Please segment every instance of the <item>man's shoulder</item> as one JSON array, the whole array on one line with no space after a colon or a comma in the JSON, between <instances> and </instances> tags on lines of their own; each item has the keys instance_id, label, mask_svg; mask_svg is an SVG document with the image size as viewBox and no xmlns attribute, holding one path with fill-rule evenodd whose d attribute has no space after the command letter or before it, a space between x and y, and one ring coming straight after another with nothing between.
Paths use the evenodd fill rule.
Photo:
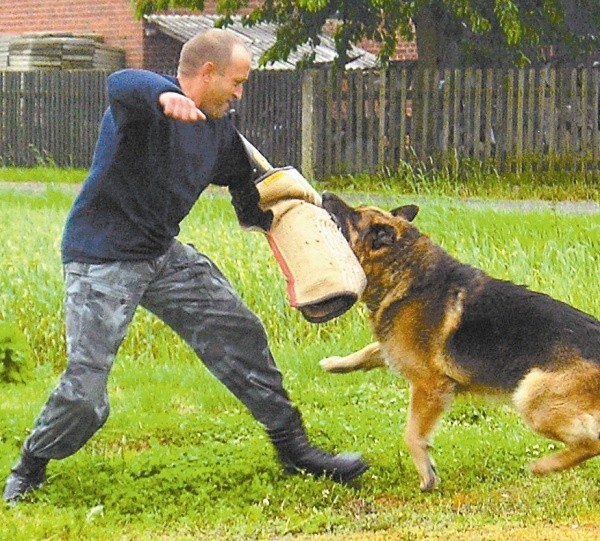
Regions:
<instances>
[{"instance_id":1,"label":"man's shoulder","mask_svg":"<svg viewBox=\"0 0 600 541\"><path fill-rule=\"evenodd\" d=\"M176 77L155 72L149 70L134 68L126 68L110 73L107 80L109 91L119 89L129 88L146 89L162 88L170 90L180 90L180 86Z\"/></svg>"}]
</instances>

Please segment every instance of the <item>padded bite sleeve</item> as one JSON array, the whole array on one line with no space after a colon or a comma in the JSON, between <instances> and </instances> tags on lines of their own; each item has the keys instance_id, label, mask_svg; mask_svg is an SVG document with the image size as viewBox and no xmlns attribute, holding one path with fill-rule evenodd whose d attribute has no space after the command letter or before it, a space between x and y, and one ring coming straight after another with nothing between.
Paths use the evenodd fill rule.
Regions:
<instances>
[{"instance_id":1,"label":"padded bite sleeve","mask_svg":"<svg viewBox=\"0 0 600 541\"><path fill-rule=\"evenodd\" d=\"M295 168L272 169L257 181L262 207L273 211L273 223L267 235L269 245L285 277L290 305L298 309L307 320L314 323L325 322L346 312L360 296L366 285L365 274L349 245L327 212L321 206L321 197Z\"/></svg>"}]
</instances>

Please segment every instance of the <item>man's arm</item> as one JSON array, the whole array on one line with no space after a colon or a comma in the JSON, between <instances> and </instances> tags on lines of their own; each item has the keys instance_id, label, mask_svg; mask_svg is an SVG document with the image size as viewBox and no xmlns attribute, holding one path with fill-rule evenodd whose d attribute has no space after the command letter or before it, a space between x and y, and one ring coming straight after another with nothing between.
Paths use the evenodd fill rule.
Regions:
<instances>
[{"instance_id":1,"label":"man's arm","mask_svg":"<svg viewBox=\"0 0 600 541\"><path fill-rule=\"evenodd\" d=\"M260 205L260 195L255 183L255 173L243 143L236 128L231 124L228 128L230 133L229 142L220 149L217 179L212 180L215 184L227 186L230 193L233 206L240 225L245 228L259 228L265 231L270 229L273 219L273 214L271 210L263 210Z\"/></svg>"},{"instance_id":2,"label":"man's arm","mask_svg":"<svg viewBox=\"0 0 600 541\"><path fill-rule=\"evenodd\" d=\"M269 231L273 221L273 212L270 210L265 211L261 209L259 204L260 200L259 192L253 182L249 182L242 186L230 187L229 189L233 206L240 225L245 228L259 228L264 231Z\"/></svg>"},{"instance_id":3,"label":"man's arm","mask_svg":"<svg viewBox=\"0 0 600 541\"><path fill-rule=\"evenodd\" d=\"M124 69L111 73L107 79L108 97L113 116L119 129L132 122L143 122L147 119L149 114L163 114L168 117L193 123L197 120L205 120L203 113L196 108L192 100L185 96L174 80L150 71L138 69Z\"/></svg>"},{"instance_id":4,"label":"man's arm","mask_svg":"<svg viewBox=\"0 0 600 541\"><path fill-rule=\"evenodd\" d=\"M205 121L206 117L202 111L197 108L193 100L180 93L170 91L160 94L159 101L165 115L166 116L175 120L192 123L198 121Z\"/></svg>"}]
</instances>

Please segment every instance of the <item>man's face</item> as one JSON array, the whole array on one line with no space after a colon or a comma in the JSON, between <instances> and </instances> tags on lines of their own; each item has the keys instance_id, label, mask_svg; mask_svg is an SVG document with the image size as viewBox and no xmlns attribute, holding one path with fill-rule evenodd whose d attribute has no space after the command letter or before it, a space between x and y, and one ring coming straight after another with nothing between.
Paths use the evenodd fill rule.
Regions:
<instances>
[{"instance_id":1,"label":"man's face","mask_svg":"<svg viewBox=\"0 0 600 541\"><path fill-rule=\"evenodd\" d=\"M230 110L232 101L241 99L243 92L243 85L248 79L251 68L251 59L249 53L242 47L235 46L232 52L231 61L221 70L214 66L208 78L208 82L205 86L199 107L208 118L219 118L223 116Z\"/></svg>"}]
</instances>

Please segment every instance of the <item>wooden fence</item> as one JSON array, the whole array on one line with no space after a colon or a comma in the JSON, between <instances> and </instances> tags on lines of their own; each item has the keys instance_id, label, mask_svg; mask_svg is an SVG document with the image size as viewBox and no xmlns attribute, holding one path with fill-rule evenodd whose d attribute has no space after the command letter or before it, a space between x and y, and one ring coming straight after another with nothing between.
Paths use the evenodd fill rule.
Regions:
<instances>
[{"instance_id":1,"label":"wooden fence","mask_svg":"<svg viewBox=\"0 0 600 541\"><path fill-rule=\"evenodd\" d=\"M0 72L0 159L2 165L30 166L40 163L55 163L61 166L86 167L90 165L98 131L98 126L107 103L105 83L107 73L100 71L51 71Z\"/></svg>"},{"instance_id":2,"label":"wooden fence","mask_svg":"<svg viewBox=\"0 0 600 541\"><path fill-rule=\"evenodd\" d=\"M304 109L313 110L310 133L313 148L312 161L315 171L322 175L395 170L401 161L418 162L434 168L451 167L462 159L475 160L501 171L519 171L526 167L537 170L582 168L600 172L600 70L481 70L468 69L459 71L389 70L384 73L357 71L347 73L341 81L331 72L315 72L304 100L312 97L313 105ZM306 125L309 116L305 115L302 119Z\"/></svg>"},{"instance_id":3,"label":"wooden fence","mask_svg":"<svg viewBox=\"0 0 600 541\"><path fill-rule=\"evenodd\" d=\"M451 167L464 159L481 162L499 170L576 168L600 172L600 70L486 70L430 71L393 68L386 71L351 71L340 77L328 70L309 70L302 72L255 71L247 83L244 98L236 107L236 121L240 129L274 165L295 165L310 179L335 174L351 174L397 170L401 162L420 163L432 168ZM62 166L86 167L90 164L99 123L107 104L105 81L107 73L95 71L42 71L38 72L0 72L0 158L2 164L27 165L50 161Z\"/></svg>"}]
</instances>

